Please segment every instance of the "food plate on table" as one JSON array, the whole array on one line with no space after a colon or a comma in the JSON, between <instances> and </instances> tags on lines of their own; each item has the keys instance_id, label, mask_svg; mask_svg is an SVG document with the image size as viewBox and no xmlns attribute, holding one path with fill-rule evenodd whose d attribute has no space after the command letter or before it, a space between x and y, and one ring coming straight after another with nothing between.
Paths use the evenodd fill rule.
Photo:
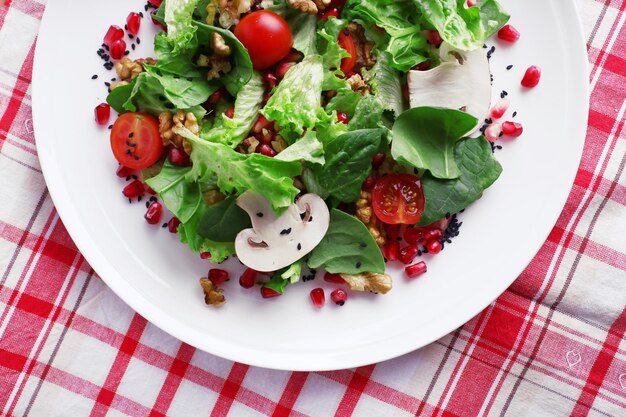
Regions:
<instances>
[{"instance_id":1,"label":"food plate on table","mask_svg":"<svg viewBox=\"0 0 626 417\"><path fill-rule=\"evenodd\" d=\"M266 98L262 87L259 102L264 115L288 144L306 142L306 149L323 146L327 160L343 166L354 161L334 160L334 156L357 152L331 146L337 136L346 144L357 131L359 143L371 143L370 159L383 152L402 166L382 171L382 163L361 167L355 180L348 171L329 179L317 153L257 151L254 157L235 147L244 139L213 120L207 130L183 122L175 134L188 140L189 149L166 142L168 160L154 173L143 173L145 180L159 195L121 193L139 174L114 175L125 155L137 161L146 155L137 152L134 122L98 114L102 126L94 121L94 108L108 99L113 108L130 115L129 100L146 114L152 112L158 132L161 106L198 110L194 102L181 103L171 96L194 82L195 72L181 81L170 66L175 82L158 104L145 105L150 96L129 77L129 87L107 91L119 79L112 65L126 55L129 60L154 56L153 38L171 53L206 30L206 43L215 29L200 27L186 36L176 13L155 16L170 25L167 34L158 35L145 3L122 2L66 4L53 0L48 3L38 38L33 79L33 116L39 156L48 187L61 218L84 257L113 290L136 311L167 332L196 347L225 358L263 367L293 370L323 370L347 368L389 359L426 345L466 322L505 290L539 250L561 210L573 182L584 142L588 105L586 51L575 4L554 1L500 2L520 36L508 31L464 52L446 32L442 39L427 31L416 34L441 47L425 51L419 40L406 48L388 48L390 66L409 73L408 92L411 111L386 99L373 126L364 120L358 129L349 129L359 110L343 111L352 97L341 98L342 69L353 75L347 55L336 56L335 64L308 50L280 74L281 80ZM406 270L404 263L382 260L395 236L384 226L386 242L380 242L355 218L361 188L383 201L395 189L407 189L406 179L421 178L426 206L395 217L379 206L375 217L386 224L400 221L421 227L447 218L454 232L420 243L419 252L407 264L427 263L427 270ZM220 210L220 221L203 225L203 236L233 241L228 260L217 266L192 251L208 253L203 244L186 246L168 229L169 209L183 220L171 228L190 239L189 220L195 215L165 193L172 181L172 152L190 152L194 185L211 192L205 173L216 180L215 189L233 202ZM255 160L256 168L273 156L273 167L304 161L314 178L301 175L308 192L295 202L289 190L278 197L271 186L224 185L239 179L232 172L220 180L220 175ZM310 83L297 88L310 89L320 71L336 72L330 82L344 108L328 108L334 96L323 99L328 111L311 122L296 108L286 112L287 86L308 71ZM467 159L483 161L481 186L464 199L443 197L436 184L461 178L467 166ZM254 45L238 48L247 35L220 32L231 48L251 57L255 69L278 71L285 54L263 63L254 58ZM334 48L337 36L342 49L351 51L344 29L335 32L336 17L313 18L313 34L322 29ZM247 78L238 71L222 83L233 98L243 89L252 90L265 72L257 71ZM218 308L207 306L198 279L211 286L219 281L228 302ZM383 290L354 282L354 276L363 270L387 275L394 282ZM139 33L129 19L120 45L114 32L106 49L100 46L111 25L124 23L131 12L141 12ZM142 82L165 82L162 50L161 63L143 62ZM203 111L235 120L247 110L235 102L232 115L216 101ZM462 67L475 91L455 87L447 67ZM324 281L324 265L355 289L360 286L386 295L348 290L348 285ZM250 289L237 283L247 267L261 271ZM110 136L118 139L123 134L130 138L122 152L112 152ZM211 161L223 161L223 166L200 169L200 151ZM304 49L307 37L293 27L293 43ZM366 250L367 256L340 252L352 243ZM335 299L341 306L331 302L331 291L346 289L349 299ZM433 129L446 137L447 147L431 141ZM419 52L437 64L431 69L418 66L428 59L414 60ZM294 236L293 247L281 247L280 236ZM229 274L230 282L210 275L209 269ZM463 139L471 130L491 138ZM327 295L326 306L320 306L319 287ZM267 300L267 289L285 294ZM203 83L199 95L215 96ZM485 19L499 29L506 21ZM355 190L345 185L358 180L363 185ZM67 65L54 65L50 62L72 62L70 77ZM211 141L211 127L223 129ZM210 257L215 257L225 245L216 245ZM192 65L202 67L197 50ZM296 262L300 273L290 284ZM72 38L72 48L57 47ZM338 133L329 138L323 137L334 128ZM433 211L434 194L441 204ZM292 175L291 166L278 171ZM312 243L296 238L314 236ZM234 69L246 66L232 60ZM315 48L329 49L316 40ZM149 164L158 162L161 150ZM382 253L375 244L385 243Z\"/></svg>"}]
</instances>

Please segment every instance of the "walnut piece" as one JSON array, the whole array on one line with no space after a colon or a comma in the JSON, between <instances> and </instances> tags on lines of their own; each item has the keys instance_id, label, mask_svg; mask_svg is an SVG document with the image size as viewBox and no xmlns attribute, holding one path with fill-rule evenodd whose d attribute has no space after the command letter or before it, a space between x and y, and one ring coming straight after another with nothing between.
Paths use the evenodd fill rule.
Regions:
<instances>
[{"instance_id":1,"label":"walnut piece","mask_svg":"<svg viewBox=\"0 0 626 417\"><path fill-rule=\"evenodd\" d=\"M385 233L381 223L375 215L374 215L372 207L372 198L371 193L362 190L360 197L356 203L356 217L365 224L373 238L379 246L383 246L386 242Z\"/></svg>"},{"instance_id":2,"label":"walnut piece","mask_svg":"<svg viewBox=\"0 0 626 417\"><path fill-rule=\"evenodd\" d=\"M350 288L355 291L368 291L376 293L385 294L391 290L392 286L392 278L387 274L381 274L369 272L358 274L340 274Z\"/></svg>"},{"instance_id":3,"label":"walnut piece","mask_svg":"<svg viewBox=\"0 0 626 417\"><path fill-rule=\"evenodd\" d=\"M254 0L217 0L217 9L219 12L219 24L224 28L228 28L237 23L241 15L250 11L254 3ZM206 23L212 25L213 21ZM209 5L206 10L209 11ZM210 4L214 4L212 0ZM215 16L216 12L212 14Z\"/></svg>"},{"instance_id":4,"label":"walnut piece","mask_svg":"<svg viewBox=\"0 0 626 417\"><path fill-rule=\"evenodd\" d=\"M305 13L314 15L318 13L319 9L315 2L312 0L288 0L289 5L295 9Z\"/></svg>"},{"instance_id":5,"label":"walnut piece","mask_svg":"<svg viewBox=\"0 0 626 417\"><path fill-rule=\"evenodd\" d=\"M282 136L278 135L277 135L273 141L271 141L271 145L274 150L278 153L279 153L283 151L289 146Z\"/></svg>"},{"instance_id":6,"label":"walnut piece","mask_svg":"<svg viewBox=\"0 0 626 417\"><path fill-rule=\"evenodd\" d=\"M122 81L130 81L142 72L144 71L144 64L148 65L152 65L156 64L156 60L152 58L138 59L134 61L126 57L125 57L115 64L115 69L119 79Z\"/></svg>"},{"instance_id":7,"label":"walnut piece","mask_svg":"<svg viewBox=\"0 0 626 417\"><path fill-rule=\"evenodd\" d=\"M216 307L220 306L225 303L225 298L223 294L223 290L213 284L208 278L202 277L200 280L200 284L203 290L205 297L205 303Z\"/></svg>"},{"instance_id":8,"label":"walnut piece","mask_svg":"<svg viewBox=\"0 0 626 417\"><path fill-rule=\"evenodd\" d=\"M232 68L230 61L227 57L216 55L215 55L208 57L210 69L207 74L207 80L220 79L220 73L224 74L230 72Z\"/></svg>"},{"instance_id":9,"label":"walnut piece","mask_svg":"<svg viewBox=\"0 0 626 417\"><path fill-rule=\"evenodd\" d=\"M175 133L173 129L185 127L195 134L198 134L200 130L197 119L193 113L180 110L175 114L168 112L163 112L159 114L159 131L164 145L173 144L176 148L183 149L188 154L190 154L192 149L188 140Z\"/></svg>"},{"instance_id":10,"label":"walnut piece","mask_svg":"<svg viewBox=\"0 0 626 417\"><path fill-rule=\"evenodd\" d=\"M213 32L211 36L213 50L216 55L223 56L229 56L231 53L231 48L226 43L223 37L217 32Z\"/></svg>"},{"instance_id":11,"label":"walnut piece","mask_svg":"<svg viewBox=\"0 0 626 417\"><path fill-rule=\"evenodd\" d=\"M330 5L331 1L332 0L314 0L315 3L319 11L320 10L324 10Z\"/></svg>"},{"instance_id":12,"label":"walnut piece","mask_svg":"<svg viewBox=\"0 0 626 417\"><path fill-rule=\"evenodd\" d=\"M129 84L129 82L124 80L116 82L112 82L109 88L109 91L111 91L118 87L124 86Z\"/></svg>"},{"instance_id":13,"label":"walnut piece","mask_svg":"<svg viewBox=\"0 0 626 417\"><path fill-rule=\"evenodd\" d=\"M351 21L346 28L355 44L357 55L357 61L356 59L357 68L362 67L371 68L376 62L376 60L372 53L372 50L374 46L373 42L367 40L364 29L361 25L360 25Z\"/></svg>"},{"instance_id":14,"label":"walnut piece","mask_svg":"<svg viewBox=\"0 0 626 417\"><path fill-rule=\"evenodd\" d=\"M255 153L257 147L260 143L258 139L257 139L253 136L251 136L242 141L237 147L236 150L241 153L244 154L251 154Z\"/></svg>"},{"instance_id":15,"label":"walnut piece","mask_svg":"<svg viewBox=\"0 0 626 417\"><path fill-rule=\"evenodd\" d=\"M370 92L370 88L364 80L360 74L354 74L346 80L353 91L358 92L364 95Z\"/></svg>"},{"instance_id":16,"label":"walnut piece","mask_svg":"<svg viewBox=\"0 0 626 417\"><path fill-rule=\"evenodd\" d=\"M209 190L204 192L203 194L203 198L207 204L207 205L212 206L222 201L226 198L226 196L218 190L212 189L214 190Z\"/></svg>"}]
</instances>

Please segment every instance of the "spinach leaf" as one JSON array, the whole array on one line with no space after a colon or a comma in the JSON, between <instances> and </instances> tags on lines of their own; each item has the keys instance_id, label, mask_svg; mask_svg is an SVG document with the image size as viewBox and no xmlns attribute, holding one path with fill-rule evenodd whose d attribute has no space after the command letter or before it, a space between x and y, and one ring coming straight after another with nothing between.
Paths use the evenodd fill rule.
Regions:
<instances>
[{"instance_id":1,"label":"spinach leaf","mask_svg":"<svg viewBox=\"0 0 626 417\"><path fill-rule=\"evenodd\" d=\"M131 98L133 90L134 85L135 84L131 83L126 85L118 87L112 90L108 95L106 99L107 103L117 112L121 114L127 111L124 107L124 104Z\"/></svg>"},{"instance_id":2,"label":"spinach leaf","mask_svg":"<svg viewBox=\"0 0 626 417\"><path fill-rule=\"evenodd\" d=\"M236 205L236 197L230 196L223 201L216 205L209 207L200 222L198 228L198 234L215 242L234 242L238 233L244 229L252 227L250 219L247 213Z\"/></svg>"},{"instance_id":3,"label":"spinach leaf","mask_svg":"<svg viewBox=\"0 0 626 417\"><path fill-rule=\"evenodd\" d=\"M330 273L356 274L366 272L385 273L385 263L380 250L364 224L354 217L337 209L331 209L330 225L327 233L320 243L312 252L308 262L309 267L316 268L323 266Z\"/></svg>"},{"instance_id":4,"label":"spinach leaf","mask_svg":"<svg viewBox=\"0 0 626 417\"><path fill-rule=\"evenodd\" d=\"M459 178L446 180L438 179L427 173L422 177L422 183L425 199L425 209L418 225L426 225L442 218L448 213L455 213L463 209L480 197L484 190L491 186L497 179L503 170L500 164L494 157L489 143L483 136L475 138L466 138L458 142L454 151L454 156L460 171Z\"/></svg>"},{"instance_id":5,"label":"spinach leaf","mask_svg":"<svg viewBox=\"0 0 626 417\"><path fill-rule=\"evenodd\" d=\"M403 112L396 120L393 126L392 133L393 140L391 151L393 158L398 162L407 164L418 169L428 169L435 178L450 179L459 177L460 171L454 159L454 147L458 140L476 126L477 119L466 113L457 110L428 107L417 107Z\"/></svg>"},{"instance_id":6,"label":"spinach leaf","mask_svg":"<svg viewBox=\"0 0 626 417\"><path fill-rule=\"evenodd\" d=\"M186 243L193 252L211 252L210 262L221 262L225 260L230 256L235 254L234 242L216 242L201 236L198 232L198 227L201 220L204 216L209 207L206 202L202 201L196 212L187 222L183 223L179 226L178 231L182 243Z\"/></svg>"},{"instance_id":7,"label":"spinach leaf","mask_svg":"<svg viewBox=\"0 0 626 417\"><path fill-rule=\"evenodd\" d=\"M187 68L172 68L164 67L161 62L155 66L144 65L146 72L156 79L160 84L163 90L163 94L169 102L173 104L176 109L186 109L203 104L208 98L213 93L219 89L220 85L217 81L210 82L197 71Z\"/></svg>"},{"instance_id":8,"label":"spinach leaf","mask_svg":"<svg viewBox=\"0 0 626 417\"><path fill-rule=\"evenodd\" d=\"M350 88L346 88L338 91L336 95L329 101L325 108L326 112L330 114L334 111L341 111L345 112L349 119L353 118L358 104L364 96L359 93L354 91Z\"/></svg>"},{"instance_id":9,"label":"spinach leaf","mask_svg":"<svg viewBox=\"0 0 626 417\"><path fill-rule=\"evenodd\" d=\"M199 184L195 182L190 182L186 180L186 176L192 168L188 167L182 167L173 165L169 160L165 162L159 174L145 181L152 189L158 193L167 208L183 223L187 222L194 215L202 201L202 194Z\"/></svg>"},{"instance_id":10,"label":"spinach leaf","mask_svg":"<svg viewBox=\"0 0 626 417\"><path fill-rule=\"evenodd\" d=\"M292 47L306 56L317 54L316 39L317 38L316 27L317 20L316 16L302 13L297 13L292 16L288 17L287 21L291 29L293 36L293 43Z\"/></svg>"},{"instance_id":11,"label":"spinach leaf","mask_svg":"<svg viewBox=\"0 0 626 417\"><path fill-rule=\"evenodd\" d=\"M437 29L442 39L459 50L470 51L481 47L487 39L503 26L508 20L510 16L503 10L496 0L479 0L476 6L467 8L464 0L413 0L417 8L426 20Z\"/></svg>"},{"instance_id":12,"label":"spinach leaf","mask_svg":"<svg viewBox=\"0 0 626 417\"><path fill-rule=\"evenodd\" d=\"M356 106L353 118L349 121L348 125L350 130L367 129L372 129L378 127L382 119L384 108L382 101L378 97L368 94L361 99Z\"/></svg>"},{"instance_id":13,"label":"spinach leaf","mask_svg":"<svg viewBox=\"0 0 626 417\"><path fill-rule=\"evenodd\" d=\"M325 153L327 157L326 163L320 167L310 167L310 171L315 175L317 184L324 189L327 193L343 202L353 202L358 199L363 181L371 174L371 163L373 155L378 151L384 129L365 129L347 132L333 140L325 146Z\"/></svg>"}]
</instances>

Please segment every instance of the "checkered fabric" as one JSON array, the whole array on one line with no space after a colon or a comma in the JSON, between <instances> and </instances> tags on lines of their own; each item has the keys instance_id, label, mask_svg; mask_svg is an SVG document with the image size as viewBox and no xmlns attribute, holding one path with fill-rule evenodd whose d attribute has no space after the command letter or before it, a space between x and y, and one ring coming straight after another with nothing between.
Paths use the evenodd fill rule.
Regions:
<instances>
[{"instance_id":1,"label":"checkered fabric","mask_svg":"<svg viewBox=\"0 0 626 417\"><path fill-rule=\"evenodd\" d=\"M105 286L76 249L58 217L42 177L33 136L30 87L35 40L45 5L35 0L5 0L0 10L0 271L0 415L7 416L351 416L626 416L626 178L623 174L626 157L626 134L624 127L626 101L626 0L581 0L591 72L591 105L588 133L582 162L564 211L538 255L506 293L467 324L429 346L393 360L356 369L309 373L272 371L235 363L204 353L165 334L129 308Z\"/></svg>"}]
</instances>

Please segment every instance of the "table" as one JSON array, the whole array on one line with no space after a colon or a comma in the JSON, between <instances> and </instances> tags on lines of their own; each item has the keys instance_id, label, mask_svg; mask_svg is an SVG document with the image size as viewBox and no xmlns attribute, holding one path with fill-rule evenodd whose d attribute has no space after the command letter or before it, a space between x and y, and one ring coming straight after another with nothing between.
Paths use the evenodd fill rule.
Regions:
<instances>
[{"instance_id":1,"label":"table","mask_svg":"<svg viewBox=\"0 0 626 417\"><path fill-rule=\"evenodd\" d=\"M586 31L591 75L591 109L584 155L572 191L558 221L538 255L507 292L467 324L427 347L390 361L348 370L309 373L273 371L230 362L197 350L169 336L135 313L108 289L77 251L56 213L42 177L33 135L30 86L35 40L45 4L35 0L4 0L0 18L0 415L17 416L342 416L615 416L626 415L626 178L623 174L626 157L626 132L624 128L626 99L626 1L578 0Z\"/></svg>"}]
</instances>

